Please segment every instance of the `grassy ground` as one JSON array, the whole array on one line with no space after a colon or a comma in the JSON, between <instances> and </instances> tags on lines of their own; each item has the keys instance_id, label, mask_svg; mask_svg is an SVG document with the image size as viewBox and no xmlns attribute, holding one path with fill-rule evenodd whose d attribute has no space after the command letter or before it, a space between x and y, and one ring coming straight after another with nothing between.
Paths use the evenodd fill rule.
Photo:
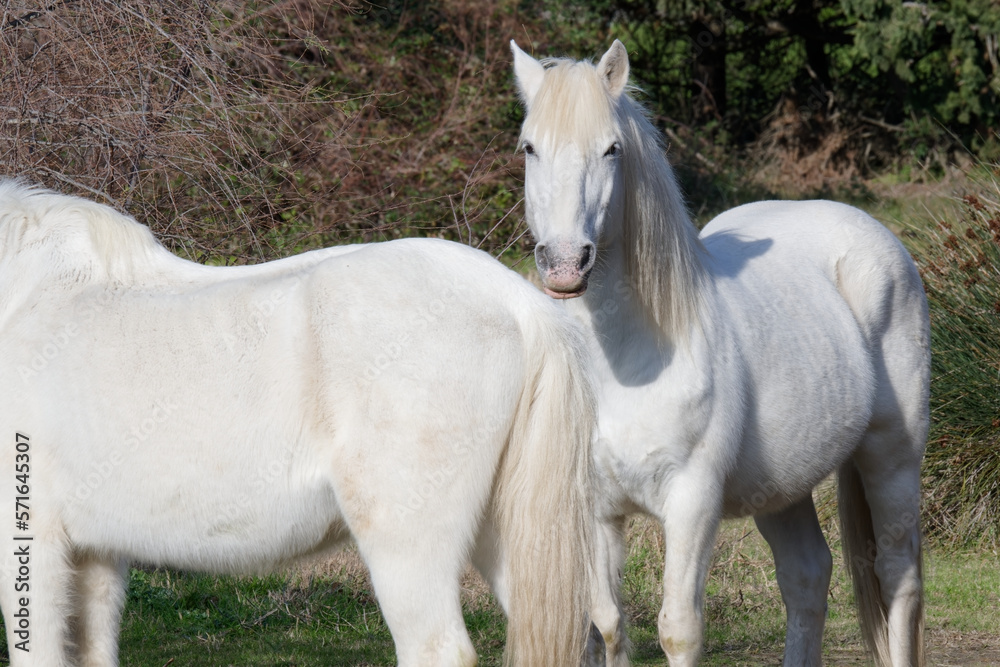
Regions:
<instances>
[{"instance_id":1,"label":"grassy ground","mask_svg":"<svg viewBox=\"0 0 1000 667\"><path fill-rule=\"evenodd\" d=\"M341 578L329 571L312 578L220 579L162 572L134 572L123 640L123 664L159 667L173 659L177 665L394 665L391 638L364 577L350 574ZM755 665L780 663L785 622L768 549L748 520L728 524L721 533L708 591L705 665ZM1000 575L995 554L929 551L927 562L927 619L931 665L999 664L1000 656ZM662 538L652 522L636 520L625 592L631 623L634 665L662 665L666 663L657 643L655 619L658 606L659 554ZM845 572L838 561L831 590L825 649L827 664L866 664ZM483 665L499 665L503 641L502 616L479 582L470 576L465 589L466 620Z\"/></svg>"},{"instance_id":2,"label":"grassy ground","mask_svg":"<svg viewBox=\"0 0 1000 667\"><path fill-rule=\"evenodd\" d=\"M222 666L395 665L392 638L377 605L364 565L352 548L327 561L292 573L268 577L216 577L178 573L167 570L133 571L122 636L122 664L139 666L190 665ZM482 659L480 665L499 665L505 636L501 612L480 582L470 576L466 581L465 622Z\"/></svg>"},{"instance_id":3,"label":"grassy ground","mask_svg":"<svg viewBox=\"0 0 1000 667\"><path fill-rule=\"evenodd\" d=\"M351 550L330 561L292 573L263 577L217 577L179 573L168 570L133 570L123 627L121 664L139 667L198 665L252 667L334 665L394 665L393 642L373 596L364 566ZM706 602L707 636L704 666L780 664L785 620L769 551L749 519L725 523L719 537ZM925 562L929 659L931 665L1000 665L1000 574L996 553L930 549ZM630 550L624 588L635 665L665 665L656 637L662 534L653 522L636 518L631 527ZM827 665L865 665L849 585L838 554L837 532L829 502L819 504L835 556L824 651ZM480 580L470 573L462 584L466 621L483 666L499 665L504 641L503 616Z\"/></svg>"},{"instance_id":4,"label":"grassy ground","mask_svg":"<svg viewBox=\"0 0 1000 667\"><path fill-rule=\"evenodd\" d=\"M784 612L775 580L770 551L749 519L725 523L717 545L714 565L710 575L706 605L707 626L704 665L780 665L784 631ZM1000 665L1000 570L995 553L929 549L925 556L925 575L929 665ZM652 562L640 567L652 534L661 540L658 528L645 520L637 520L632 529L644 537L632 544L626 589L630 615L635 621L631 629L634 665L665 665L657 641L655 620L659 592L654 586L662 568L652 568ZM834 555L834 571L828 603L829 613L823 645L826 665L869 665L862 647L848 575L841 562L836 526L828 519L826 530Z\"/></svg>"}]
</instances>

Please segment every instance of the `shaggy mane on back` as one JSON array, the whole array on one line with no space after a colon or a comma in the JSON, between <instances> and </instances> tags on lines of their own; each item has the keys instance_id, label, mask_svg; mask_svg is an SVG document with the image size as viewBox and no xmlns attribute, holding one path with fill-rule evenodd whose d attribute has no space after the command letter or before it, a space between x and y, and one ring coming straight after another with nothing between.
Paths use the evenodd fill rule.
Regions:
<instances>
[{"instance_id":1,"label":"shaggy mane on back","mask_svg":"<svg viewBox=\"0 0 1000 667\"><path fill-rule=\"evenodd\" d=\"M72 242L78 247L86 245L91 252L91 257L80 256L81 264L89 263L106 272L108 278L117 281L130 281L155 259L169 253L155 238L148 228L109 206L81 198L62 194L15 180L0 180L0 255L18 252L28 245L35 247L50 245L54 248Z\"/></svg>"}]
</instances>

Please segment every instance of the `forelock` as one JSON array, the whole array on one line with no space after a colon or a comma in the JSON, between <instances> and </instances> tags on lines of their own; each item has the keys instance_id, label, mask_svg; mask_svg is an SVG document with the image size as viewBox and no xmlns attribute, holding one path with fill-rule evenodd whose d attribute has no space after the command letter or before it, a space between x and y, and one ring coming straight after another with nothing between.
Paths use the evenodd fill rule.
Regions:
<instances>
[{"instance_id":1,"label":"forelock","mask_svg":"<svg viewBox=\"0 0 1000 667\"><path fill-rule=\"evenodd\" d=\"M615 118L611 98L593 64L583 61L579 62L566 59L545 60L546 74L524 122L522 136L529 134L537 141L549 146L559 145L568 142L579 144L604 138L615 131Z\"/></svg>"}]
</instances>

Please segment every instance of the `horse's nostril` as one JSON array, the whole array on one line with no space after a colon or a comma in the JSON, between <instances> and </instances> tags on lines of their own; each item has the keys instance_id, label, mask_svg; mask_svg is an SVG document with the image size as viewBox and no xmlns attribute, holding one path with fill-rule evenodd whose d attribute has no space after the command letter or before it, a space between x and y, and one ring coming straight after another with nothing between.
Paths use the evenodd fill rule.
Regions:
<instances>
[{"instance_id":1,"label":"horse's nostril","mask_svg":"<svg viewBox=\"0 0 1000 667\"><path fill-rule=\"evenodd\" d=\"M582 272L586 271L589 267L591 263L593 254L593 245L588 245L584 247L578 266L578 269Z\"/></svg>"},{"instance_id":2,"label":"horse's nostril","mask_svg":"<svg viewBox=\"0 0 1000 667\"><path fill-rule=\"evenodd\" d=\"M535 247L535 259L538 270L544 272L548 270L549 266L549 262L547 254L547 247L543 244Z\"/></svg>"}]
</instances>

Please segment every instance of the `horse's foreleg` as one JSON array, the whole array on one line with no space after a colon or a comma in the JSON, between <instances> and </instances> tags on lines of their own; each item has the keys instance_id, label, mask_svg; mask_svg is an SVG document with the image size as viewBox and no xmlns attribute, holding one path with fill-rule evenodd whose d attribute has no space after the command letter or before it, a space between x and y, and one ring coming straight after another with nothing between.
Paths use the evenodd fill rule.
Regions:
<instances>
[{"instance_id":1,"label":"horse's foreleg","mask_svg":"<svg viewBox=\"0 0 1000 667\"><path fill-rule=\"evenodd\" d=\"M72 627L77 656L77 664L81 667L115 667L118 663L118 639L127 585L128 565L126 561L107 557L103 558L90 554L79 554L75 559L75 570L77 602Z\"/></svg>"},{"instance_id":2,"label":"horse's foreleg","mask_svg":"<svg viewBox=\"0 0 1000 667\"><path fill-rule=\"evenodd\" d=\"M775 558L777 580L786 609L787 621L786 640L783 663L785 667L821 666L822 638L826 613L826 603L832 569L832 557L821 530L811 495L797 503L779 512L755 518L756 524L769 545Z\"/></svg>"},{"instance_id":3,"label":"horse's foreleg","mask_svg":"<svg viewBox=\"0 0 1000 667\"><path fill-rule=\"evenodd\" d=\"M710 565L716 535L721 515L721 483L711 471L688 469L673 476L667 498L660 515L664 525L666 550L664 577L664 600L658 619L659 641L672 667L691 667L697 664L703 645L704 623L703 612L706 576Z\"/></svg>"},{"instance_id":4,"label":"horse's foreleg","mask_svg":"<svg viewBox=\"0 0 1000 667\"><path fill-rule=\"evenodd\" d=\"M31 527L34 535L16 534L13 541L8 536L3 554L0 558L1 582L0 599L5 624L10 663L14 667L25 665L32 667L66 667L72 663L69 654L68 620L72 601L71 590L71 571L68 542L62 527L46 520L43 512L37 512L32 518Z\"/></svg>"},{"instance_id":5,"label":"horse's foreleg","mask_svg":"<svg viewBox=\"0 0 1000 667\"><path fill-rule=\"evenodd\" d=\"M623 519L598 522L594 543L594 572L592 612L592 620L602 635L605 646L607 667L628 667L629 663L627 638L624 615L621 608L620 593L624 554Z\"/></svg>"}]
</instances>

